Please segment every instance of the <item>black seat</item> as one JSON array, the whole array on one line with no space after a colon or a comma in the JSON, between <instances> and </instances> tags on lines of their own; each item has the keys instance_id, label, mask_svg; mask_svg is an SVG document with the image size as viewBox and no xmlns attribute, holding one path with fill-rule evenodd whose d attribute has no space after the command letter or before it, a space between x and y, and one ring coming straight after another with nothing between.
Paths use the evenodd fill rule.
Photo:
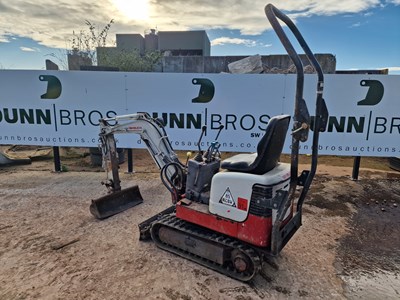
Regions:
<instances>
[{"instance_id":1,"label":"black seat","mask_svg":"<svg viewBox=\"0 0 400 300\"><path fill-rule=\"evenodd\" d=\"M282 151L290 120L290 115L281 115L271 118L269 121L264 135L257 146L257 152L252 154L238 154L221 162L221 168L231 171L248 173L261 175L273 169L278 163Z\"/></svg>"}]
</instances>

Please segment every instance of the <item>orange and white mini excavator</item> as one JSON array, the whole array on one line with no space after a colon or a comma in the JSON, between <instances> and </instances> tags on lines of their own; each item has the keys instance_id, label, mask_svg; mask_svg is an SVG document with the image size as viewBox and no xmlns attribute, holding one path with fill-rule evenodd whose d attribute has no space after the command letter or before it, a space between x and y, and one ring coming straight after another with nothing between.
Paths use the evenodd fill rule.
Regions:
<instances>
[{"instance_id":1,"label":"orange and white mini excavator","mask_svg":"<svg viewBox=\"0 0 400 300\"><path fill-rule=\"evenodd\" d=\"M327 123L328 113L323 96L323 74L319 64L295 25L286 15L269 3L265 8L265 13L296 68L297 78L293 121L291 155L291 163L281 163L279 159L282 151L291 119L290 115L281 115L271 118L263 136L258 144L256 153L248 154L239 154L222 161L217 138L205 152L200 149L196 156L185 163L181 163L171 146L161 121L150 117L147 113L141 113L119 116L101 120L101 129L100 138L102 142L103 156L111 167L112 178L106 184L112 193L97 200L93 200L90 209L92 214L101 219L121 211L142 201L138 187L121 190L118 174L118 163L114 134L136 133L140 135L161 172L162 181L171 193L173 206L139 225L141 240L152 239L157 246L241 281L249 281L259 271L264 260L279 253L299 228L302 222L302 206L316 171L317 164L319 132L324 131ZM304 75L302 62L279 23L278 19L284 22L296 38L317 73L316 112L311 118L303 97ZM310 128L312 132L312 156L310 170L298 171L299 143L307 141ZM199 142L204 132L204 127Z\"/></svg>"}]
</instances>

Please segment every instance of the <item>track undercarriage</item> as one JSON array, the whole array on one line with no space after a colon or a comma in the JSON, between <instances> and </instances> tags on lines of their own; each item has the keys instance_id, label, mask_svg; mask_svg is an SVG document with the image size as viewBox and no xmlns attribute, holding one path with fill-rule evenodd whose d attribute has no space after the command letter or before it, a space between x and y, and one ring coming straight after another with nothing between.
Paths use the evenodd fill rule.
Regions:
<instances>
[{"instance_id":1,"label":"track undercarriage","mask_svg":"<svg viewBox=\"0 0 400 300\"><path fill-rule=\"evenodd\" d=\"M161 248L212 269L223 274L242 281L249 281L257 274L261 267L261 260L259 254L252 248L246 244L235 239L195 225L179 219L173 214L168 214L153 223L151 227L151 235L152 239L157 246Z\"/></svg>"}]
</instances>

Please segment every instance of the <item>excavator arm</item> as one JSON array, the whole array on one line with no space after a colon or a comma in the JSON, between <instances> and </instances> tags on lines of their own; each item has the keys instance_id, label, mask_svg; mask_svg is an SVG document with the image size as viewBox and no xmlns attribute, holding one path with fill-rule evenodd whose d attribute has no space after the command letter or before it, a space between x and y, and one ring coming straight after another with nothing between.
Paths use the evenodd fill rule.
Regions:
<instances>
[{"instance_id":1,"label":"excavator arm","mask_svg":"<svg viewBox=\"0 0 400 300\"><path fill-rule=\"evenodd\" d=\"M158 167L161 171L161 178L165 186L170 190L174 202L178 199L180 194L184 192L187 169L185 165L180 162L177 155L172 148L169 140L161 120L155 119L145 112L100 119L100 130L99 139L102 152L103 162L103 167L107 176L106 182L102 182L107 188L110 194L92 201L90 209L95 218L102 219L122 211L143 201L137 186L121 190L121 183L119 175L119 163L115 135L118 134L138 134Z\"/></svg>"},{"instance_id":2,"label":"excavator arm","mask_svg":"<svg viewBox=\"0 0 400 300\"><path fill-rule=\"evenodd\" d=\"M153 119L148 113L138 113L134 114L124 115L100 119L100 140L103 157L103 167L107 174L107 187L112 191L117 191L121 190L118 172L118 164L115 134L125 134L132 133L137 134L141 137L154 161L160 170L172 163L176 164L184 168L185 166L179 161L178 157L172 148L161 120ZM110 172L112 176L112 180L108 180Z\"/></svg>"}]
</instances>

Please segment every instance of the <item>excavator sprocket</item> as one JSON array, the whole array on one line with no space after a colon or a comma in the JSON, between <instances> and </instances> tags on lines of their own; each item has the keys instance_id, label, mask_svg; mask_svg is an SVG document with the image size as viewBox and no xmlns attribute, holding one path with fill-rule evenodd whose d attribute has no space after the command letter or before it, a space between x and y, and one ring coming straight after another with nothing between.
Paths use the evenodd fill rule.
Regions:
<instances>
[{"instance_id":1,"label":"excavator sprocket","mask_svg":"<svg viewBox=\"0 0 400 300\"><path fill-rule=\"evenodd\" d=\"M218 272L244 282L250 281L258 272L261 267L261 261L259 255L249 246L235 239L195 225L180 219L176 218L175 214L169 214L153 223L151 230L151 236L154 242L158 247L193 261Z\"/></svg>"}]
</instances>

